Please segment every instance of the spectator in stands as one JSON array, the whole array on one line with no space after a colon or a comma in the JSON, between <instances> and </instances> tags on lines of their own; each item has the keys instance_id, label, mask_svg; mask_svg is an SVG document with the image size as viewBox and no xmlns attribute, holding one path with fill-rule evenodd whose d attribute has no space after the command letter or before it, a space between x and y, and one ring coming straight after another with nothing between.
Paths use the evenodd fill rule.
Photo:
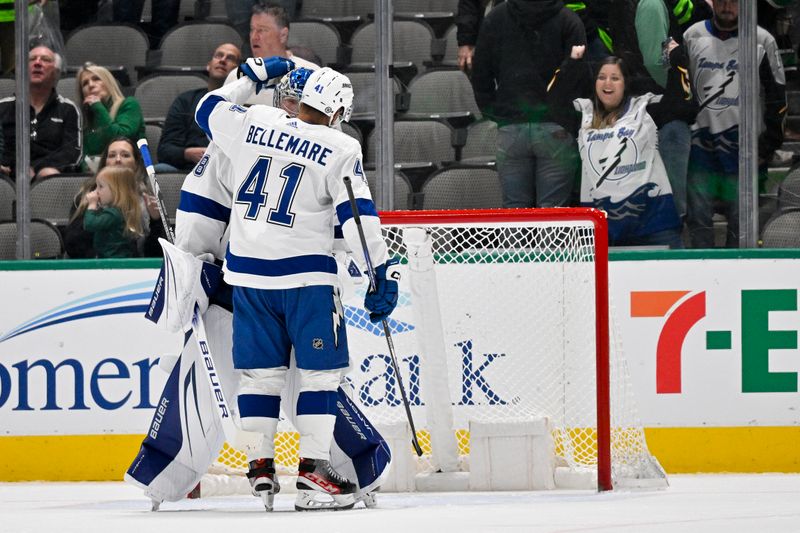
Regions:
<instances>
[{"instance_id":1,"label":"spectator in stands","mask_svg":"<svg viewBox=\"0 0 800 533\"><path fill-rule=\"evenodd\" d=\"M486 16L480 30L473 60L472 82L477 104L485 116L498 123L497 166L503 189L503 207L553 207L570 205L578 162L574 138L555 121L546 100L548 83L575 45L587 45L583 25L577 15L565 7L560 0L509 0L495 8Z\"/></svg>"},{"instance_id":2,"label":"spectator in stands","mask_svg":"<svg viewBox=\"0 0 800 533\"><path fill-rule=\"evenodd\" d=\"M290 28L289 16L285 8L279 5L262 2L259 2L252 6L252 14L250 20L250 29L249 44L253 57L264 57L279 56L291 59L297 67L302 67L314 70L319 68L319 66L295 55L287 48ZM263 103L267 105L272 105L273 92L272 88L258 92L256 100L248 103ZM228 75L225 84L231 83L236 80L237 75L235 70Z\"/></svg>"},{"instance_id":3,"label":"spectator in stands","mask_svg":"<svg viewBox=\"0 0 800 533\"><path fill-rule=\"evenodd\" d=\"M458 54L458 66L463 72L471 72L475 46L477 42L479 28L485 12L487 8L492 9L504 0L459 0L456 15ZM587 53L590 59L600 59L611 53L611 40L607 32L607 20L609 8L613 0L587 0L583 2L565 2L565 5L577 13L584 24L586 36L589 48Z\"/></svg>"},{"instance_id":4,"label":"spectator in stands","mask_svg":"<svg viewBox=\"0 0 800 533\"><path fill-rule=\"evenodd\" d=\"M63 172L72 171L79 162L81 151L81 115L76 105L70 100L58 94L55 89L62 67L62 57L46 46L34 46L29 53L29 71L30 79L29 88L30 110L30 165L28 172L29 178L39 178ZM0 162L0 172L14 176L16 155L16 117L15 112L16 100L14 96L0 100L0 122L5 148L3 158Z\"/></svg>"},{"instance_id":5,"label":"spectator in stands","mask_svg":"<svg viewBox=\"0 0 800 533\"><path fill-rule=\"evenodd\" d=\"M134 173L131 169L120 166L106 166L96 175L96 188L85 195L86 208L83 214L83 228L93 234L93 247L98 258L120 258L136 256L136 240L143 235L141 205L139 191Z\"/></svg>"},{"instance_id":6,"label":"spectator in stands","mask_svg":"<svg viewBox=\"0 0 800 533\"><path fill-rule=\"evenodd\" d=\"M676 43L671 43L669 57L675 66L670 72L670 96L675 92L674 98L650 93L640 96L630 95L627 67L622 59L610 56L603 60L595 77L590 99L576 98L573 105L580 113L580 128L578 135L582 164L580 201L582 205L601 209L607 212L610 244L614 246L667 245L673 248L682 248L681 225L664 165L657 149L658 137L655 123L651 116L660 106L669 106L675 100L685 96L688 80L685 75L687 59ZM582 60L583 47L576 47L551 85L550 94L554 104L565 100L584 92L590 72Z\"/></svg>"},{"instance_id":7,"label":"spectator in stands","mask_svg":"<svg viewBox=\"0 0 800 533\"><path fill-rule=\"evenodd\" d=\"M138 253L148 257L161 257L161 249L157 241L158 237L165 237L166 233L157 206L157 201L146 184L147 177L140 151L129 138L119 137L111 142L100 160L99 166L101 170L107 167L125 167L132 171L141 196L142 228L146 238L138 241ZM64 231L65 250L70 258L92 258L96 256L93 246L93 235L83 228L83 214L87 206L87 193L93 191L96 185L95 176L85 181L80 190L73 199L70 221Z\"/></svg>"},{"instance_id":8,"label":"spectator in stands","mask_svg":"<svg viewBox=\"0 0 800 533\"><path fill-rule=\"evenodd\" d=\"M241 60L241 53L237 46L227 43L221 45L216 49L206 67L208 74L208 88L190 90L178 95L171 105L166 117L162 134L158 146L159 171L188 171L201 159L209 142L207 136L197 125L194 119L194 112L200 100L206 93L222 86L229 72L235 69Z\"/></svg>"},{"instance_id":9,"label":"spectator in stands","mask_svg":"<svg viewBox=\"0 0 800 533\"><path fill-rule=\"evenodd\" d=\"M269 4L263 0L225 0L226 7L229 23L246 39L248 32L252 32L252 15L256 6L263 8ZM294 20L297 14L297 0L276 0L272 5L281 7L289 20ZM265 55L260 55L251 50L250 55L254 57L268 57Z\"/></svg>"},{"instance_id":10,"label":"spectator in stands","mask_svg":"<svg viewBox=\"0 0 800 533\"><path fill-rule=\"evenodd\" d=\"M682 33L695 22L707 19L711 12L704 0L639 0L635 15L635 25L638 47L645 70L641 75L649 78L645 90L658 94L663 94L667 86L667 76L671 66L668 61L664 61L664 43L671 39L679 44L683 42ZM663 116L653 115L658 127L659 143L659 152L666 168L678 212L682 220L686 217L686 184L691 138L690 125L694 122L697 112L696 99L692 97L686 100L675 100L673 106L661 108Z\"/></svg>"},{"instance_id":11,"label":"spectator in stands","mask_svg":"<svg viewBox=\"0 0 800 533\"><path fill-rule=\"evenodd\" d=\"M152 0L151 11L151 23L144 28L149 38L151 48L157 48L161 39L167 31L178 23L180 7L180 0ZM144 7L144 0L128 0L120 1L113 1L113 21L135 25L139 25Z\"/></svg>"},{"instance_id":12,"label":"spectator in stands","mask_svg":"<svg viewBox=\"0 0 800 533\"><path fill-rule=\"evenodd\" d=\"M134 97L124 97L120 88L113 76L106 68L86 62L78 72L78 96L81 102L84 115L84 168L94 171L98 168L97 161L112 139L121 136L136 140L145 136L145 125L140 105Z\"/></svg>"},{"instance_id":13,"label":"spectator in stands","mask_svg":"<svg viewBox=\"0 0 800 533\"><path fill-rule=\"evenodd\" d=\"M738 47L738 0L713 0L713 19L694 24L683 35L689 58L693 87L701 107L692 130L692 142L687 183L688 214L687 219L692 246L698 248L710 248L714 246L713 217L715 201L721 202L727 221L726 247L738 247L739 237L738 181L739 165L739 107L740 85L737 61ZM757 90L762 94L762 129L758 141L758 159L760 175L766 178L766 164L783 141L783 125L786 108L785 75L775 40L765 29L757 27L757 56L759 63L760 86Z\"/></svg>"}]
</instances>

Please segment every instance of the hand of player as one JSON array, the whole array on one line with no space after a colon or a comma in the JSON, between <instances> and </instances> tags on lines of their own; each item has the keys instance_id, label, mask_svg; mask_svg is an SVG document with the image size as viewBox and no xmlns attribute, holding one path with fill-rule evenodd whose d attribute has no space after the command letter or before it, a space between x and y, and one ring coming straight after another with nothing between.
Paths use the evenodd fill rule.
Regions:
<instances>
[{"instance_id":1,"label":"hand of player","mask_svg":"<svg viewBox=\"0 0 800 533\"><path fill-rule=\"evenodd\" d=\"M396 259L391 259L379 266L375 270L375 280L376 286L374 291L367 293L364 304L365 308L370 312L370 321L374 323L380 322L388 317L392 312L396 306L398 299L398 283L400 279L400 273L397 265L400 262Z\"/></svg>"},{"instance_id":2,"label":"hand of player","mask_svg":"<svg viewBox=\"0 0 800 533\"><path fill-rule=\"evenodd\" d=\"M237 73L237 77L247 76L252 81L256 84L256 95L264 87L269 79L279 78L291 70L295 67L294 62L286 58L278 56L274 56L269 58L249 58L239 66Z\"/></svg>"},{"instance_id":3,"label":"hand of player","mask_svg":"<svg viewBox=\"0 0 800 533\"><path fill-rule=\"evenodd\" d=\"M472 69L472 60L474 52L475 47L471 45L463 45L458 47L458 66L462 71L467 72Z\"/></svg>"},{"instance_id":4,"label":"hand of player","mask_svg":"<svg viewBox=\"0 0 800 533\"><path fill-rule=\"evenodd\" d=\"M586 49L586 45L579 45L575 46L572 46L570 57L576 60L581 59L584 55Z\"/></svg>"},{"instance_id":5,"label":"hand of player","mask_svg":"<svg viewBox=\"0 0 800 533\"><path fill-rule=\"evenodd\" d=\"M161 218L160 213L158 209L158 200L156 196L145 193L143 195L145 202L146 207L148 214L152 220L158 220Z\"/></svg>"}]
</instances>

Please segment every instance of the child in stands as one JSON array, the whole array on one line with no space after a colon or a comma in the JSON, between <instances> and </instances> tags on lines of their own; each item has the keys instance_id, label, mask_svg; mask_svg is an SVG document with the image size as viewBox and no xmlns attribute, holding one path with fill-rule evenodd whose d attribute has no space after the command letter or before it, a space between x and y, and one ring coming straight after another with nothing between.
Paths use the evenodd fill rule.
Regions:
<instances>
[{"instance_id":1,"label":"child in stands","mask_svg":"<svg viewBox=\"0 0 800 533\"><path fill-rule=\"evenodd\" d=\"M136 240L143 235L141 198L134 172L129 168L118 166L107 166L100 171L96 178L96 189L86 194L87 208L84 214L83 224L86 230L93 233L93 246L98 258L120 258L136 256Z\"/></svg>"}]
</instances>

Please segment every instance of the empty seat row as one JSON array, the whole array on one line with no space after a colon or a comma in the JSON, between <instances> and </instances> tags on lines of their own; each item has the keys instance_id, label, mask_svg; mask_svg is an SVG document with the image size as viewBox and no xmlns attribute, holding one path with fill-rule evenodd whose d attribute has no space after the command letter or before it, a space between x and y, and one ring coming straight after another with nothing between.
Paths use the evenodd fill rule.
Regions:
<instances>
[{"instance_id":1,"label":"empty seat row","mask_svg":"<svg viewBox=\"0 0 800 533\"><path fill-rule=\"evenodd\" d=\"M181 24L170 30L163 38L157 51L150 52L148 38L140 28L123 24L93 24L81 27L70 33L65 42L65 53L69 71L73 72L86 62L117 68L124 68L123 80L135 85L142 73L154 69L202 71L216 47L224 43L242 44L242 36L230 25L223 23L195 22ZM323 21L299 21L291 24L289 46L305 46L314 51L325 65L370 64L375 62L376 34L374 22L367 22L356 28L348 43L343 41L339 31L330 23ZM394 24L393 61L411 61L421 72L427 65L443 62L454 63L457 56L455 26L451 26L443 38L437 40L431 27L424 22L413 20L396 20Z\"/></svg>"}]
</instances>

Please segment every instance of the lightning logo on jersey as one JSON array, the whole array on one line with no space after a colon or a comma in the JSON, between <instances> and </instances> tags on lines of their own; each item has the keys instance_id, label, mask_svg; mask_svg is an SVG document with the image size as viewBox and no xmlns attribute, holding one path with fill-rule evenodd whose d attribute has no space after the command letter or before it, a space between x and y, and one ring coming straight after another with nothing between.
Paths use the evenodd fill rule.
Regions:
<instances>
[{"instance_id":1,"label":"lightning logo on jersey","mask_svg":"<svg viewBox=\"0 0 800 533\"><path fill-rule=\"evenodd\" d=\"M338 290L334 289L333 294L333 301L334 307L332 311L333 336L334 340L334 347L338 349L338 338L340 329L343 323L344 313L340 297L338 293Z\"/></svg>"}]
</instances>

